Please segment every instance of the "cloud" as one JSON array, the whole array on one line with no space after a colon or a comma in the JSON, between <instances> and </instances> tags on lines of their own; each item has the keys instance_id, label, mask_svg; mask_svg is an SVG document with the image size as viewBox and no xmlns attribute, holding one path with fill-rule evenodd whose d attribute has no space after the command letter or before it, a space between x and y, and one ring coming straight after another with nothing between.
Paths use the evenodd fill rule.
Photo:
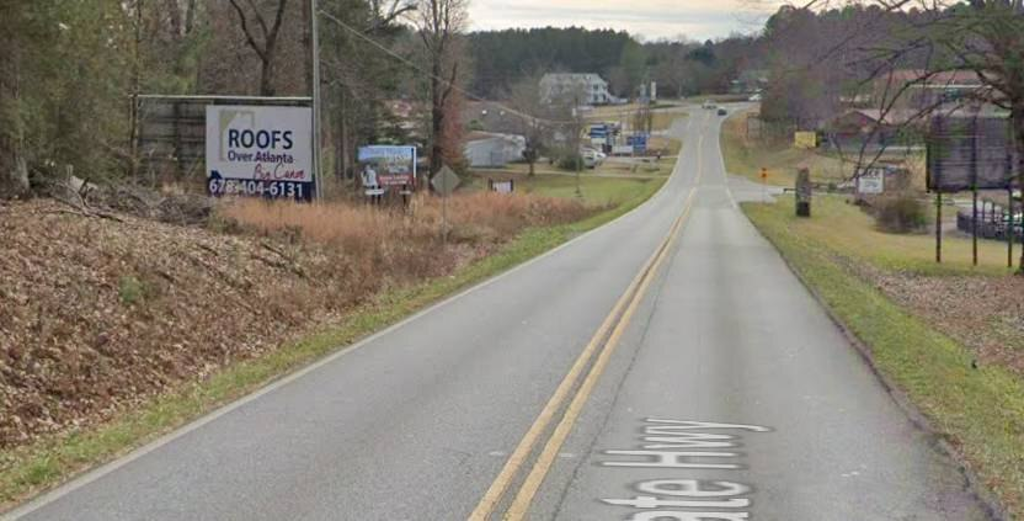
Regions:
<instances>
[{"instance_id":1,"label":"cloud","mask_svg":"<svg viewBox=\"0 0 1024 521\"><path fill-rule=\"evenodd\" d=\"M608 28L626 31L649 40L660 38L672 38L682 35L696 39L723 37L733 32L749 33L761 29L768 14L775 7L766 2L755 0L690 0L682 1L660 0L636 0L627 3L620 0L476 0L471 4L470 12L474 30L500 29L517 27L570 26L581 26L593 29Z\"/></svg>"}]
</instances>

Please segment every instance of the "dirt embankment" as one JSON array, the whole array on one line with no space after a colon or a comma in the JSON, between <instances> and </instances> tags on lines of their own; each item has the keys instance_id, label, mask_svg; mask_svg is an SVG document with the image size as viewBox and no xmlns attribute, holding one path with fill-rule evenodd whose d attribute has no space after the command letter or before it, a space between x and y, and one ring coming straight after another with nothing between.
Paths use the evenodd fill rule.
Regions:
<instances>
[{"instance_id":1,"label":"dirt embankment","mask_svg":"<svg viewBox=\"0 0 1024 521\"><path fill-rule=\"evenodd\" d=\"M436 233L440 212L433 201L420 200L413 215L359 207L275 205L251 201L220 210L211 225L183 227L120 214L86 217L52 201L0 204L0 450L28 443L42 435L94 424L159 393L205 377L230 363L261 355L287 340L340 317L345 311L391 287L452 273L457 267L484 255L525 227L573 221L594 211L575 203L537 198L480 195L457 198L451 209L453 247L443 248Z\"/></svg>"}]
</instances>

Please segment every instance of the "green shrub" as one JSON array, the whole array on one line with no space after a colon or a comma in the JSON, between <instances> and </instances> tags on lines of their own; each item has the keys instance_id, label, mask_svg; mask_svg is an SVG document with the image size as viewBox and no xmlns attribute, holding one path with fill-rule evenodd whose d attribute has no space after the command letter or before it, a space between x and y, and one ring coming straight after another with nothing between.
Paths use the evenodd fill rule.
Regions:
<instances>
[{"instance_id":1,"label":"green shrub","mask_svg":"<svg viewBox=\"0 0 1024 521\"><path fill-rule=\"evenodd\" d=\"M907 233L919 231L927 226L928 222L927 205L912 193L907 192L880 198L874 204L877 225L880 230L891 233Z\"/></svg>"},{"instance_id":2,"label":"green shrub","mask_svg":"<svg viewBox=\"0 0 1024 521\"><path fill-rule=\"evenodd\" d=\"M575 153L575 155L566 155L559 158L557 162L558 168L570 171L584 170L583 157Z\"/></svg>"},{"instance_id":3,"label":"green shrub","mask_svg":"<svg viewBox=\"0 0 1024 521\"><path fill-rule=\"evenodd\" d=\"M139 302L145 297L145 288L142 282L137 278L133 276L122 276L119 281L119 286L118 290L120 299L123 304L130 306Z\"/></svg>"}]
</instances>

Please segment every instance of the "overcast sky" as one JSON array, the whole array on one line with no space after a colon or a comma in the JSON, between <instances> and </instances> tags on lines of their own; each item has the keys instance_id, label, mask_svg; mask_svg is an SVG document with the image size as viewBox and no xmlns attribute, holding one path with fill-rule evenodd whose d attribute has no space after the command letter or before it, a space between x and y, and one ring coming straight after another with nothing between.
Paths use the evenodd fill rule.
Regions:
<instances>
[{"instance_id":1,"label":"overcast sky","mask_svg":"<svg viewBox=\"0 0 1024 521\"><path fill-rule=\"evenodd\" d=\"M575 25L590 28L609 28L628 31L645 39L674 38L682 34L697 40L727 36L732 32L748 33L762 29L766 14L762 2L747 0L471 0L470 9L473 30L539 27L549 26L563 27Z\"/></svg>"}]
</instances>

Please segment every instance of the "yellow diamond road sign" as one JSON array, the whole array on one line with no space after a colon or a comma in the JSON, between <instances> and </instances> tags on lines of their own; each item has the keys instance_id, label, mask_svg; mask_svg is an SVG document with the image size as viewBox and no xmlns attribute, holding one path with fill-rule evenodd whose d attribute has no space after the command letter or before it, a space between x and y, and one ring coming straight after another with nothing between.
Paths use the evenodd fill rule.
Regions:
<instances>
[{"instance_id":1,"label":"yellow diamond road sign","mask_svg":"<svg viewBox=\"0 0 1024 521\"><path fill-rule=\"evenodd\" d=\"M431 182L432 185L436 192L444 196L447 196L454 192L460 183L459 177L447 166L444 166L434 177Z\"/></svg>"}]
</instances>

